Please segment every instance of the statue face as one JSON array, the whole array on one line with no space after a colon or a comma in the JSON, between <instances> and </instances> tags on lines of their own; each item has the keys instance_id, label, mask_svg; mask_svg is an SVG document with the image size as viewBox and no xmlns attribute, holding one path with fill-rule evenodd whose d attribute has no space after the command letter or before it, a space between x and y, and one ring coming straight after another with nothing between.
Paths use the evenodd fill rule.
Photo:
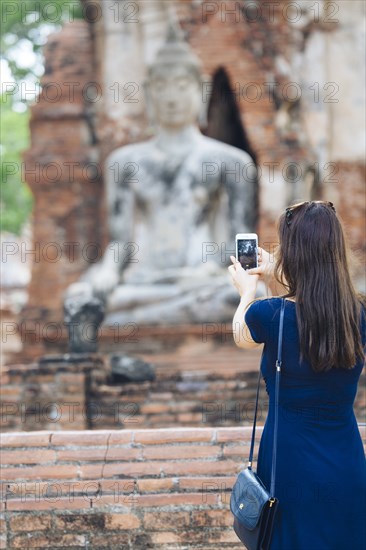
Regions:
<instances>
[{"instance_id":1,"label":"statue face","mask_svg":"<svg viewBox=\"0 0 366 550\"><path fill-rule=\"evenodd\" d=\"M187 68L183 66L176 66L172 65L157 67L153 73L149 85L150 92L155 115L158 124L164 128L175 130L181 129L196 122L201 108L201 95L199 82L192 72Z\"/></svg>"}]
</instances>

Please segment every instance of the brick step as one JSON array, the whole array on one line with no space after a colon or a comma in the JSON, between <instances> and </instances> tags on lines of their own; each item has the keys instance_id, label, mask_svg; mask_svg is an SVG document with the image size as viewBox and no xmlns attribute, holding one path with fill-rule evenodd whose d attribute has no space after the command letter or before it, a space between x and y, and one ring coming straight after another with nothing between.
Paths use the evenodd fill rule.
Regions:
<instances>
[{"instance_id":1,"label":"brick step","mask_svg":"<svg viewBox=\"0 0 366 550\"><path fill-rule=\"evenodd\" d=\"M249 430L215 428L195 429L175 428L171 430L135 430L10 433L1 435L2 457L2 496L1 500L5 547L77 547L88 542L93 550L107 547L117 549L131 547L138 549L157 548L180 548L185 546L216 550L224 548L241 548L233 530L229 502L231 488L249 450Z\"/></svg>"},{"instance_id":2,"label":"brick step","mask_svg":"<svg viewBox=\"0 0 366 550\"><path fill-rule=\"evenodd\" d=\"M214 428L183 428L148 430L110 430L53 432L43 431L30 433L18 432L1 435L2 458L1 465L1 515L3 548L67 548L116 549L134 548L138 550L153 548L200 548L206 550L241 549L232 527L232 518L229 508L231 489L238 473L245 466L249 448L251 428ZM259 426L256 436L257 445L263 429ZM361 428L365 445L366 441L365 429Z\"/></svg>"}]
</instances>

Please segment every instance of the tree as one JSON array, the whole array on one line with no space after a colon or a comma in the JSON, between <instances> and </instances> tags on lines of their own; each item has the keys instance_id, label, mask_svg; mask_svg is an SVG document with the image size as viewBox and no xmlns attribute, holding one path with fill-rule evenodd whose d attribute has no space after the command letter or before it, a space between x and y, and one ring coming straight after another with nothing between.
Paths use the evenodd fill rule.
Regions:
<instances>
[{"instance_id":1,"label":"tree","mask_svg":"<svg viewBox=\"0 0 366 550\"><path fill-rule=\"evenodd\" d=\"M0 39L1 51L1 59L7 63L14 80L18 82L26 78L38 77L43 73L39 62L41 57L41 49L45 42L48 34L66 21L70 21L83 16L82 7L79 0L53 0L49 2L45 0L3 0L1 4L1 35ZM30 50L35 54L34 58L36 62L27 67L19 52Z\"/></svg>"},{"instance_id":2,"label":"tree","mask_svg":"<svg viewBox=\"0 0 366 550\"><path fill-rule=\"evenodd\" d=\"M24 223L29 217L33 203L31 191L23 181L22 174L21 152L28 147L29 139L29 116L28 111L21 113L17 112L12 109L12 96L3 94L0 98L2 110L0 133L1 146L1 158L2 156L1 168L0 225L0 230L20 234Z\"/></svg>"},{"instance_id":3,"label":"tree","mask_svg":"<svg viewBox=\"0 0 366 550\"><path fill-rule=\"evenodd\" d=\"M2 113L0 121L1 184L0 205L0 230L20 234L32 210L33 200L32 193L22 177L22 166L21 152L29 147L29 125L28 100L15 90L21 90L21 82L36 84L43 73L42 47L46 41L48 34L60 28L63 23L83 16L82 7L79 0L30 0L3 0L1 4L1 14L0 57L4 71L8 75L2 80L0 97Z\"/></svg>"}]
</instances>

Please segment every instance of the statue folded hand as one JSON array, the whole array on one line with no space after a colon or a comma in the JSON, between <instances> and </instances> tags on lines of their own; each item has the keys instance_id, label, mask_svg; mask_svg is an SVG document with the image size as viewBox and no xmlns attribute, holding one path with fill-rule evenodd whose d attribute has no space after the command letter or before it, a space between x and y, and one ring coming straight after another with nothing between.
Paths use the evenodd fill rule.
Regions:
<instances>
[{"instance_id":1,"label":"statue folded hand","mask_svg":"<svg viewBox=\"0 0 366 550\"><path fill-rule=\"evenodd\" d=\"M90 284L95 294L104 296L104 297L111 293L118 285L120 281L120 277L117 271L103 265L99 265L95 264L83 275L82 280Z\"/></svg>"}]
</instances>

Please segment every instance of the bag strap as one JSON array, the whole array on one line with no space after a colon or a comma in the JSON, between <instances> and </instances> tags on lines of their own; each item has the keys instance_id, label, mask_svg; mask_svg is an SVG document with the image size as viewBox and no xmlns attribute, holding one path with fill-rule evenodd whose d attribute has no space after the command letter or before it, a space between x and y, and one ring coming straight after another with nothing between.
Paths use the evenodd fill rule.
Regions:
<instances>
[{"instance_id":1,"label":"bag strap","mask_svg":"<svg viewBox=\"0 0 366 550\"><path fill-rule=\"evenodd\" d=\"M282 364L282 355L283 333L284 312L285 308L285 299L282 299L281 307L279 328L278 345L278 349L276 365L275 397L275 408L274 431L273 442L272 465L271 477L270 492L270 496L274 498L275 486L276 469L277 453L277 446L278 424L278 413L279 399L280 379Z\"/></svg>"},{"instance_id":2,"label":"bag strap","mask_svg":"<svg viewBox=\"0 0 366 550\"><path fill-rule=\"evenodd\" d=\"M276 365L275 397L275 407L274 430L273 444L272 463L271 477L270 492L270 496L273 497L275 490L276 462L277 456L277 445L278 423L278 414L279 392L280 377L282 364L282 354L283 332L283 326L285 306L285 299L282 299L281 306L279 326L278 347ZM256 426L257 420L258 404L261 375L261 368L259 372L257 384L256 399L253 425L250 450L249 456L248 467L251 468L253 459Z\"/></svg>"}]
</instances>

